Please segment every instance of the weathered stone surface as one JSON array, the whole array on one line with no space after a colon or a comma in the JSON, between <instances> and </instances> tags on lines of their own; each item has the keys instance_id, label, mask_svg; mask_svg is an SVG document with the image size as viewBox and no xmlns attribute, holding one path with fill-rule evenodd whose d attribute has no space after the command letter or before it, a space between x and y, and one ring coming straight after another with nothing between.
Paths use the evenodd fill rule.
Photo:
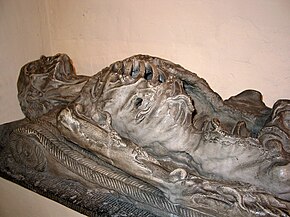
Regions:
<instances>
[{"instance_id":1,"label":"weathered stone surface","mask_svg":"<svg viewBox=\"0 0 290 217\"><path fill-rule=\"evenodd\" d=\"M85 214L92 216L278 216L289 216L290 184L290 141L290 100L278 100L272 109L266 107L259 92L252 90L247 90L225 101L209 87L206 81L176 64L156 57L138 55L114 63L91 77L77 75L68 56L64 54L58 54L52 57L43 57L24 66L21 70L18 82L19 100L25 119L0 126L1 143L0 166L1 176Z\"/></svg>"}]
</instances>

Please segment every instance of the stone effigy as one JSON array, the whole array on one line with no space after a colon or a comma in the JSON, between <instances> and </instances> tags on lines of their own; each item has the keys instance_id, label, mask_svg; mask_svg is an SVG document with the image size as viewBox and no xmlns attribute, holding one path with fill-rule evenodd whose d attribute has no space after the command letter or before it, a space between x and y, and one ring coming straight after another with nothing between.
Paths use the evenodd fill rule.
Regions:
<instances>
[{"instance_id":1,"label":"stone effigy","mask_svg":"<svg viewBox=\"0 0 290 217\"><path fill-rule=\"evenodd\" d=\"M0 166L1 176L17 183L89 216L183 216L187 217L204 216L290 216L290 202L290 123L290 100L278 100L272 109L266 107L259 92L252 90L247 90L224 101L217 93L213 92L207 83L195 74L169 61L145 55L138 55L113 63L92 77L76 75L75 70L69 57L63 53L50 57L43 57L22 67L18 82L18 97L25 119L0 126Z\"/></svg>"}]
</instances>

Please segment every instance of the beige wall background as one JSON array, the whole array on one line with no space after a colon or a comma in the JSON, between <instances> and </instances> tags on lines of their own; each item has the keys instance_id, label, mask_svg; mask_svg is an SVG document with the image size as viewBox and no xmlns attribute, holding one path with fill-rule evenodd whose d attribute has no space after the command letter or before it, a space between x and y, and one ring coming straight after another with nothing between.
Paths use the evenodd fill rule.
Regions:
<instances>
[{"instance_id":1,"label":"beige wall background","mask_svg":"<svg viewBox=\"0 0 290 217\"><path fill-rule=\"evenodd\" d=\"M96 0L0 0L0 67L1 71L0 88L0 123L12 121L23 117L17 99L16 83L20 67L29 61L39 58L41 54L52 55L59 52L69 54L73 60L79 74L91 75L113 62L138 53L148 54L161 57L175 62L196 73L207 80L211 87L225 99L246 89L256 89L263 93L265 103L271 107L278 98L290 98L290 0ZM11 217L17 216L28 217L41 216L45 217L64 216L82 216L75 212L6 181L1 178L0 183L0 216Z\"/></svg>"}]
</instances>

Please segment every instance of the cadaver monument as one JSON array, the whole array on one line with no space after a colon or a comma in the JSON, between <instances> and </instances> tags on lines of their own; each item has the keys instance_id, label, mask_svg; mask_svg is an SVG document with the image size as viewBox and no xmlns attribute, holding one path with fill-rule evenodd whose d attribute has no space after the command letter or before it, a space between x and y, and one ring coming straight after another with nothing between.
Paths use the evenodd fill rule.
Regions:
<instances>
[{"instance_id":1,"label":"cadaver monument","mask_svg":"<svg viewBox=\"0 0 290 217\"><path fill-rule=\"evenodd\" d=\"M44 56L23 66L17 83L20 106L25 115L24 119L0 125L0 174L5 178L89 216L172 216L195 217L224 216L290 216L290 99L278 100L271 109L263 103L261 94L254 90L246 90L239 94L228 99L224 100L210 88L206 81L181 66L160 58L143 55L136 55L110 65L91 77L77 75L69 57L63 53L48 57Z\"/></svg>"}]
</instances>

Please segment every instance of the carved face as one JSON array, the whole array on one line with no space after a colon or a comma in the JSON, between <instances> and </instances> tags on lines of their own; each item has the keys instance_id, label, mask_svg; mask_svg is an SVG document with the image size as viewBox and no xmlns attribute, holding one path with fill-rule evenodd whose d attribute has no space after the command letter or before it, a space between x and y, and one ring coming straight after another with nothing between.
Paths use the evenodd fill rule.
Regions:
<instances>
[{"instance_id":1,"label":"carved face","mask_svg":"<svg viewBox=\"0 0 290 217\"><path fill-rule=\"evenodd\" d=\"M192 101L185 93L182 82L178 79L171 75L167 77L161 74L153 74L158 73L155 69L146 74L139 71L134 75L130 69L131 73L127 74L119 74L119 72L111 72L108 77L108 80L101 97L99 101L103 110L111 114L113 128L122 136L131 140L141 146L151 146L157 143L172 151L185 151L190 139L191 131L193 130L192 123L192 115L194 111L194 107Z\"/></svg>"}]
</instances>

